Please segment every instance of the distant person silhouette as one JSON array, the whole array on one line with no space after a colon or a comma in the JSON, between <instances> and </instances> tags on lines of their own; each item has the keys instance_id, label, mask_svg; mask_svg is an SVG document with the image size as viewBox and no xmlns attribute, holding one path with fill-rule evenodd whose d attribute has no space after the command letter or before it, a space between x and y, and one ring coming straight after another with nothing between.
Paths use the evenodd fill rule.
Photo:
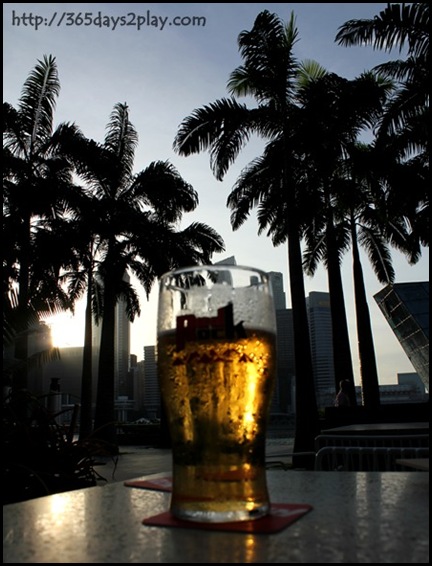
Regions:
<instances>
[{"instance_id":1,"label":"distant person silhouette","mask_svg":"<svg viewBox=\"0 0 432 566\"><path fill-rule=\"evenodd\" d=\"M347 380L341 380L339 384L340 388L336 396L334 404L336 407L351 406L350 397L349 399L350 382Z\"/></svg>"}]
</instances>

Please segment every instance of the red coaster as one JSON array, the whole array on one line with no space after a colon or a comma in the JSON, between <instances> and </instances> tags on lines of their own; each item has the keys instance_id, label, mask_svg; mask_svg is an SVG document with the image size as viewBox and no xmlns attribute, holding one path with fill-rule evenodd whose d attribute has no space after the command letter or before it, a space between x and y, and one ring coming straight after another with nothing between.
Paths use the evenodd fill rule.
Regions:
<instances>
[{"instance_id":1,"label":"red coaster","mask_svg":"<svg viewBox=\"0 0 432 566\"><path fill-rule=\"evenodd\" d=\"M169 476L165 477L157 478L150 480L135 480L125 481L124 484L127 487L134 487L153 490L170 492L172 489L172 478Z\"/></svg>"},{"instance_id":2,"label":"red coaster","mask_svg":"<svg viewBox=\"0 0 432 566\"><path fill-rule=\"evenodd\" d=\"M274 533L282 530L288 527L314 508L310 505L306 504L275 504L271 505L270 514L260 519L227 523L204 523L180 520L171 515L169 511L157 515L143 520L142 523L149 526L155 526L196 529L218 531L223 531L253 533Z\"/></svg>"}]
</instances>

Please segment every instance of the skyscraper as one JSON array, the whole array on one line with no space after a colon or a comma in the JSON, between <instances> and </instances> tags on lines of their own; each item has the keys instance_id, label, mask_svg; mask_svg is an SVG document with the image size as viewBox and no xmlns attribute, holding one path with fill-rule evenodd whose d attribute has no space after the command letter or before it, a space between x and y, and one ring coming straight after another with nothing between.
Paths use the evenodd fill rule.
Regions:
<instances>
[{"instance_id":1,"label":"skyscraper","mask_svg":"<svg viewBox=\"0 0 432 566\"><path fill-rule=\"evenodd\" d=\"M272 290L276 316L276 342L277 350L276 373L276 381L274 394L271 407L272 413L287 413L292 411L293 407L291 396L291 391L295 373L294 368L293 332L292 317L292 311L286 308L286 296L284 290L283 273L273 271L268 273Z\"/></svg>"},{"instance_id":2,"label":"skyscraper","mask_svg":"<svg viewBox=\"0 0 432 566\"><path fill-rule=\"evenodd\" d=\"M378 305L412 364L425 386L429 391L429 283L425 282L395 283L389 285L373 296Z\"/></svg>"},{"instance_id":3,"label":"skyscraper","mask_svg":"<svg viewBox=\"0 0 432 566\"><path fill-rule=\"evenodd\" d=\"M160 415L161 400L159 383L158 380L156 348L156 346L144 346L144 406L147 417L154 418Z\"/></svg>"},{"instance_id":4,"label":"skyscraper","mask_svg":"<svg viewBox=\"0 0 432 566\"><path fill-rule=\"evenodd\" d=\"M314 375L315 388L318 406L325 406L327 401L329 388L334 389L334 372L330 302L329 294L325 292L311 292L306 299L306 303L310 333L312 362ZM294 340L292 313L292 309L276 309L277 333L277 384L272 409L282 412L290 412L295 410L293 392L295 385L295 373ZM278 291L281 297L282 286Z\"/></svg>"},{"instance_id":5,"label":"skyscraper","mask_svg":"<svg viewBox=\"0 0 432 566\"><path fill-rule=\"evenodd\" d=\"M294 350L293 346L294 340L293 330L292 309L276 309L277 343L276 384L275 391L271 408L272 412L290 413L294 411L294 400L292 397L292 389L295 378L295 369Z\"/></svg>"},{"instance_id":6,"label":"skyscraper","mask_svg":"<svg viewBox=\"0 0 432 566\"><path fill-rule=\"evenodd\" d=\"M125 388L128 381L128 376L130 368L130 322L126 314L126 305L124 300L120 300L116 306L115 319L115 374L116 378L115 387L115 394L117 398Z\"/></svg>"},{"instance_id":7,"label":"skyscraper","mask_svg":"<svg viewBox=\"0 0 432 566\"><path fill-rule=\"evenodd\" d=\"M323 407L323 395L326 390L334 387L335 380L333 356L331 311L330 308L330 297L328 292L314 292L310 292L306 300L310 334L312 359L316 393L318 405Z\"/></svg>"},{"instance_id":8,"label":"skyscraper","mask_svg":"<svg viewBox=\"0 0 432 566\"><path fill-rule=\"evenodd\" d=\"M283 274L280 272L275 272L271 271L273 272L268 272L268 274L273 292L274 303L276 311L279 310L286 309L286 296L284 291L283 278Z\"/></svg>"}]
</instances>

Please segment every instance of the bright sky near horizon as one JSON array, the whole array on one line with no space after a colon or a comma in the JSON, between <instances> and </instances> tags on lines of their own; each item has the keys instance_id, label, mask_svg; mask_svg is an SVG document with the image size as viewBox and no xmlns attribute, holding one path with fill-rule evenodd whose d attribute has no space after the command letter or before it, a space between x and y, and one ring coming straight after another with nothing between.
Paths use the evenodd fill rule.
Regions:
<instances>
[{"instance_id":1,"label":"bright sky near horizon","mask_svg":"<svg viewBox=\"0 0 432 566\"><path fill-rule=\"evenodd\" d=\"M211 4L73 3L3 3L3 99L16 107L25 80L40 58L49 54L56 56L61 86L55 118L57 124L74 121L88 137L102 143L111 111L117 102L128 102L131 120L138 132L139 144L135 158L135 169L137 173L155 160L169 160L198 192L200 203L195 211L184 216L182 226L198 221L207 223L220 233L226 243L226 253L214 257L214 262L234 254L238 263L283 273L288 306L290 299L286 244L275 248L265 235L258 236L255 214L236 232L231 230L226 199L242 167L260 154L263 143L252 139L221 183L216 181L211 172L207 153L185 158L175 154L172 145L180 122L195 109L228 95L226 86L229 75L241 62L237 46L237 37L242 30L250 30L258 13L266 8L287 21L294 12L299 33L295 53L298 60L315 60L329 70L350 79L386 60L399 58L397 50L389 54L366 47L340 47L334 41L338 28L349 19L372 18L386 7L386 3L221 3ZM395 383L397 372L413 372L413 368L373 299L373 295L382 289L364 256L363 265L376 346L380 383ZM155 344L157 292L156 284L148 302L143 294L141 316L131 326L131 352L142 358L143 346ZM84 326L81 304L74 319L67 313L50 321L58 345L77 346L83 343ZM423 258L413 267L397 252L393 253L397 282L429 281L428 250L424 250ZM359 375L351 269L351 258L348 253L343 262L344 286L356 379ZM306 291L328 291L326 272L321 267L314 278L305 277Z\"/></svg>"}]
</instances>

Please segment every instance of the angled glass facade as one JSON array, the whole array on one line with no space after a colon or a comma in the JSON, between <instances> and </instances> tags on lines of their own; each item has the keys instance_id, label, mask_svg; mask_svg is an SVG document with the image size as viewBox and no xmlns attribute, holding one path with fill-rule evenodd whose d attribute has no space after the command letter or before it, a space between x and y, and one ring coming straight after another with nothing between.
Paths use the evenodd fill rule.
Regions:
<instances>
[{"instance_id":1,"label":"angled glass facade","mask_svg":"<svg viewBox=\"0 0 432 566\"><path fill-rule=\"evenodd\" d=\"M378 293L374 297L378 305L412 364L425 385L427 392L429 388L429 282L412 282L388 285Z\"/></svg>"}]
</instances>

